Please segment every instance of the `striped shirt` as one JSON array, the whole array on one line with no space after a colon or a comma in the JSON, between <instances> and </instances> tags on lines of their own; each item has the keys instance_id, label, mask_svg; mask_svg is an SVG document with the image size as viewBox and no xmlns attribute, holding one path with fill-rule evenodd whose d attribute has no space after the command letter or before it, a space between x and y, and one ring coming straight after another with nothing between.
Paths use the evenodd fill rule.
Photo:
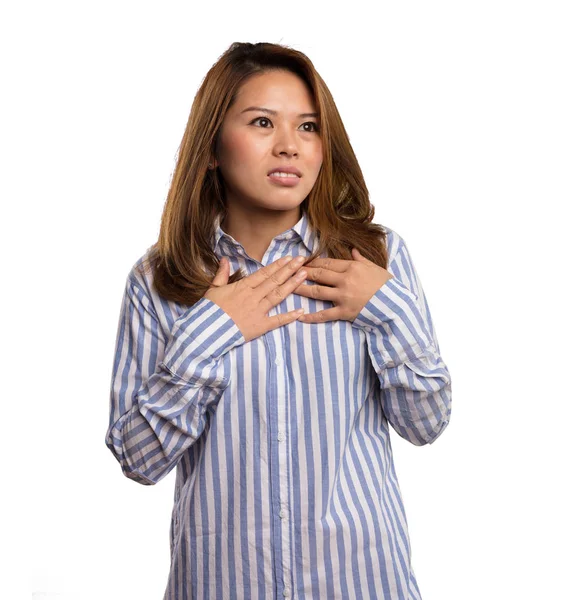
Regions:
<instances>
[{"instance_id":1,"label":"striped shirt","mask_svg":"<svg viewBox=\"0 0 567 600\"><path fill-rule=\"evenodd\" d=\"M389 426L415 446L433 443L447 427L451 412L451 380L439 348L427 301L403 238L386 226L390 278L368 301L354 321L338 320L313 324L294 321L247 342L233 320L218 305L203 297L193 307L162 299L152 287L152 275L137 269L146 254L135 263L127 278L119 320L110 394L110 421L105 441L127 477L145 486L156 484L177 466L170 534L171 563L164 599L397 599L421 599L412 564L407 522L392 455ZM212 246L216 255L229 257L231 274L240 266L247 275L285 255L311 255L319 241L304 212L295 226L273 238L260 263L248 255L242 245L221 229L218 217ZM291 294L268 312L268 316L302 307L309 313L332 307L334 303Z\"/></svg>"}]
</instances>

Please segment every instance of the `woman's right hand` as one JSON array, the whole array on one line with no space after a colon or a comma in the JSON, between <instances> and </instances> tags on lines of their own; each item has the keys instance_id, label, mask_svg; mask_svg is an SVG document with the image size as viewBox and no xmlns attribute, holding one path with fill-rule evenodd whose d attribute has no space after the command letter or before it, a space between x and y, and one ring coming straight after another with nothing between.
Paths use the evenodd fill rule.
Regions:
<instances>
[{"instance_id":1,"label":"woman's right hand","mask_svg":"<svg viewBox=\"0 0 567 600\"><path fill-rule=\"evenodd\" d=\"M253 339L271 330L294 321L304 312L291 311L268 317L267 312L273 307L279 304L300 285L305 278L305 270L302 275L296 274L305 258L298 256L290 261L285 261L291 257L283 257L274 262L235 282L228 284L230 272L229 263L227 259L223 257L213 281L214 287L210 287L204 296L222 308L233 320L243 335L246 341Z\"/></svg>"}]
</instances>

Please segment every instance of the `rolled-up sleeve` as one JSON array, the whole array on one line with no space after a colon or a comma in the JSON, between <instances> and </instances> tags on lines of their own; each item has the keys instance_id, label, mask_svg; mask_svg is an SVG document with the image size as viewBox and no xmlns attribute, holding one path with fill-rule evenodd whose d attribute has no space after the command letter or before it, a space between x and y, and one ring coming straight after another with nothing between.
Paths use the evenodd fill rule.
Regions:
<instances>
[{"instance_id":1,"label":"rolled-up sleeve","mask_svg":"<svg viewBox=\"0 0 567 600\"><path fill-rule=\"evenodd\" d=\"M245 342L244 337L232 319L218 305L203 297L179 317L174 323L168 338L163 334L149 295L130 275L127 280L122 302L117 334L110 397L110 420L105 440L106 444L120 464L126 477L145 485L154 485L174 468L183 454L201 435L205 427L207 404L217 400L229 383L229 374L225 372L222 356L232 348Z\"/></svg>"},{"instance_id":2,"label":"rolled-up sleeve","mask_svg":"<svg viewBox=\"0 0 567 600\"><path fill-rule=\"evenodd\" d=\"M352 325L365 331L370 358L380 384L380 400L386 418L400 436L418 446L433 443L448 426L452 409L451 379L449 371L440 354L437 338L426 297L404 240L393 231L395 251L390 261L388 270L394 277L388 280L368 301L354 320Z\"/></svg>"}]
</instances>

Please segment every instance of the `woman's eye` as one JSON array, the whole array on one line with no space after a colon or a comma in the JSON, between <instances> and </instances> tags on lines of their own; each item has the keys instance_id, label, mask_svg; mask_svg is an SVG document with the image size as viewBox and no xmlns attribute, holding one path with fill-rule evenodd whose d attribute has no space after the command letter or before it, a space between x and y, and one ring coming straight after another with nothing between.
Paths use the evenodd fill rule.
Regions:
<instances>
[{"instance_id":1,"label":"woman's eye","mask_svg":"<svg viewBox=\"0 0 567 600\"><path fill-rule=\"evenodd\" d=\"M318 125L314 122L308 122L303 124L304 125L312 125L313 127L313 129L309 131L317 132L318 130Z\"/></svg>"},{"instance_id":2,"label":"woman's eye","mask_svg":"<svg viewBox=\"0 0 567 600\"><path fill-rule=\"evenodd\" d=\"M250 123L254 123L258 121L266 121L270 122L270 120L268 118L264 117L259 117L255 119Z\"/></svg>"},{"instance_id":3,"label":"woman's eye","mask_svg":"<svg viewBox=\"0 0 567 600\"><path fill-rule=\"evenodd\" d=\"M302 124L302 126L305 125L310 125L314 128L310 130L305 130L303 131L313 132L317 132L318 130L318 125L314 122L307 122ZM269 123L271 123L270 119L269 119L265 117L259 117L255 119L250 123L256 123L256 122L260 123L261 121L265 121Z\"/></svg>"}]
</instances>

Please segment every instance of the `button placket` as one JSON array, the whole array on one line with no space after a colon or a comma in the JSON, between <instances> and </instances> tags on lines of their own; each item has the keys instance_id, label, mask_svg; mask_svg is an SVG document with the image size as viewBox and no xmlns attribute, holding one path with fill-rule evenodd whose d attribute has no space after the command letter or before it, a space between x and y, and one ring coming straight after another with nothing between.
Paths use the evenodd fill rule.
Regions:
<instances>
[{"instance_id":1,"label":"button placket","mask_svg":"<svg viewBox=\"0 0 567 600\"><path fill-rule=\"evenodd\" d=\"M291 557L290 526L289 520L290 514L287 504L289 493L288 460L286 443L281 443L286 439L288 406L285 392L288 388L285 366L283 358L285 354L283 346L284 335L275 329L273 337L274 343L273 366L274 379L277 383L273 391L277 394L277 420L274 424L278 443L274 449L278 458L279 478L279 509L278 514L282 554L280 567L282 571L282 577L285 589L281 592L287 597L291 595L290 588L287 584L291 581Z\"/></svg>"}]
</instances>

